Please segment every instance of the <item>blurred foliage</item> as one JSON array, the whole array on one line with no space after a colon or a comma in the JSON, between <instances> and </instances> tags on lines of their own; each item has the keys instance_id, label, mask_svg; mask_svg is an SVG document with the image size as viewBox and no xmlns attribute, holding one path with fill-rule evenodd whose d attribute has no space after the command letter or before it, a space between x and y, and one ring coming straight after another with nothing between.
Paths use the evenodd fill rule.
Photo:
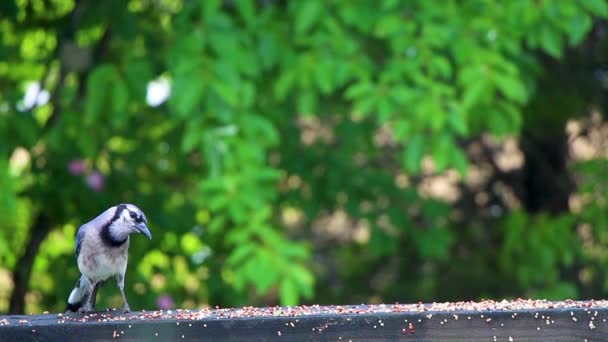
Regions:
<instances>
[{"instance_id":1,"label":"blurred foliage","mask_svg":"<svg viewBox=\"0 0 608 342\"><path fill-rule=\"evenodd\" d=\"M528 132L542 136L549 120L563 133L567 118L587 115L588 98L565 116L552 115L550 87L540 87L548 65L585 41L595 22L608 16L608 5L604 0L486 1L403 1L143 0L18 0L0 4L0 269L13 272L40 230L45 237L35 258L26 298L28 311L61 310L78 275L72 251L76 227L110 206L124 201L138 204L148 215L154 240L133 238L127 282L128 294L133 308L153 308L165 293L180 307L315 302L400 301L512 296L574 297L605 294L607 251L605 158L570 165L566 173L583 179L567 195L579 195L587 201L581 210L541 211L504 207L499 215L488 215L465 195L455 203L423 194L420 187L431 177L454 174L464 190L472 170L484 165L471 157L468 145L486 135L502 138ZM151 80L168 82L172 92L166 104L146 102ZM100 305L118 305L121 299L113 289L103 289ZM579 271L604 284L597 289L579 279ZM1 297L0 310L8 310L8 297ZM0 272L0 288L11 284ZM49 222L39 230L35 222Z\"/></svg>"}]
</instances>

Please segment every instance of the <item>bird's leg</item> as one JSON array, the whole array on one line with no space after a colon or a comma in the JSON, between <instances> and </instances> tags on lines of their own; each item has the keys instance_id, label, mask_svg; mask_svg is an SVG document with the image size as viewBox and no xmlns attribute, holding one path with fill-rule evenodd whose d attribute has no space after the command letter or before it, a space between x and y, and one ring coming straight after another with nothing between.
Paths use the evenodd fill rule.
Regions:
<instances>
[{"instance_id":1,"label":"bird's leg","mask_svg":"<svg viewBox=\"0 0 608 342\"><path fill-rule=\"evenodd\" d=\"M121 294L123 302L123 312L126 313L130 312L130 308L127 301L124 291L124 280L125 276L124 273L122 274L118 274L117 277L117 284Z\"/></svg>"},{"instance_id":2,"label":"bird's leg","mask_svg":"<svg viewBox=\"0 0 608 342\"><path fill-rule=\"evenodd\" d=\"M88 279L89 283L89 289L87 290L87 294L86 294L83 306L79 309L79 312L84 313L90 312L92 309L91 305L92 303L92 296L94 292L97 292L95 290L97 283L93 281L90 279Z\"/></svg>"},{"instance_id":3,"label":"bird's leg","mask_svg":"<svg viewBox=\"0 0 608 342\"><path fill-rule=\"evenodd\" d=\"M104 285L105 281L100 281L96 283L96 284L93 288L91 295L91 299L90 301L91 303L90 308L92 312L95 309L97 292L100 287Z\"/></svg>"}]
</instances>

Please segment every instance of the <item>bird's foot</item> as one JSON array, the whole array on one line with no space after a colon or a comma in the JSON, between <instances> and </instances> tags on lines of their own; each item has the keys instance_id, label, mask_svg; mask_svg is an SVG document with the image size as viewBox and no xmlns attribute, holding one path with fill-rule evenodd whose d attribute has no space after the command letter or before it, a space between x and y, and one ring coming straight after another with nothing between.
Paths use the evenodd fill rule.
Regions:
<instances>
[{"instance_id":1,"label":"bird's foot","mask_svg":"<svg viewBox=\"0 0 608 342\"><path fill-rule=\"evenodd\" d=\"M126 314L130 313L131 311L129 306L124 306L122 310L123 313Z\"/></svg>"}]
</instances>

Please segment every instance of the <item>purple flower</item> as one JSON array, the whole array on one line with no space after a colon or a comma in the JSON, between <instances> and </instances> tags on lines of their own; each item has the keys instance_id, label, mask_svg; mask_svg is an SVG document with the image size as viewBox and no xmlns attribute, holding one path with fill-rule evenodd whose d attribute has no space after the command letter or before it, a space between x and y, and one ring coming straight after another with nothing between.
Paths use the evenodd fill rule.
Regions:
<instances>
[{"instance_id":1,"label":"purple flower","mask_svg":"<svg viewBox=\"0 0 608 342\"><path fill-rule=\"evenodd\" d=\"M160 310L169 310L175 308L175 304L171 296L169 295L163 295L157 298L157 305Z\"/></svg>"},{"instance_id":2,"label":"purple flower","mask_svg":"<svg viewBox=\"0 0 608 342\"><path fill-rule=\"evenodd\" d=\"M68 170L71 175L77 176L81 175L85 172L86 166L85 161L81 159L74 159L69 162L68 166Z\"/></svg>"},{"instance_id":3,"label":"purple flower","mask_svg":"<svg viewBox=\"0 0 608 342\"><path fill-rule=\"evenodd\" d=\"M102 174L98 171L93 171L92 173L87 176L86 181L87 185L92 189L97 192L99 192L103 190L104 184L104 178Z\"/></svg>"}]
</instances>

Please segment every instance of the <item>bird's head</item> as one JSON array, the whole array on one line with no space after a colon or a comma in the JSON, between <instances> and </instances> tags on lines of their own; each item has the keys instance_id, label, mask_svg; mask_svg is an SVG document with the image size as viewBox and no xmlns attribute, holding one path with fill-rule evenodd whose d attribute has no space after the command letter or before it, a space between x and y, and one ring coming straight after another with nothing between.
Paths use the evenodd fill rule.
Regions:
<instances>
[{"instance_id":1,"label":"bird's head","mask_svg":"<svg viewBox=\"0 0 608 342\"><path fill-rule=\"evenodd\" d=\"M115 218L113 226L115 233L121 234L142 233L150 239L152 238L151 233L147 225L147 220L143 211L133 204L121 204L116 207L116 211L114 217Z\"/></svg>"}]
</instances>

